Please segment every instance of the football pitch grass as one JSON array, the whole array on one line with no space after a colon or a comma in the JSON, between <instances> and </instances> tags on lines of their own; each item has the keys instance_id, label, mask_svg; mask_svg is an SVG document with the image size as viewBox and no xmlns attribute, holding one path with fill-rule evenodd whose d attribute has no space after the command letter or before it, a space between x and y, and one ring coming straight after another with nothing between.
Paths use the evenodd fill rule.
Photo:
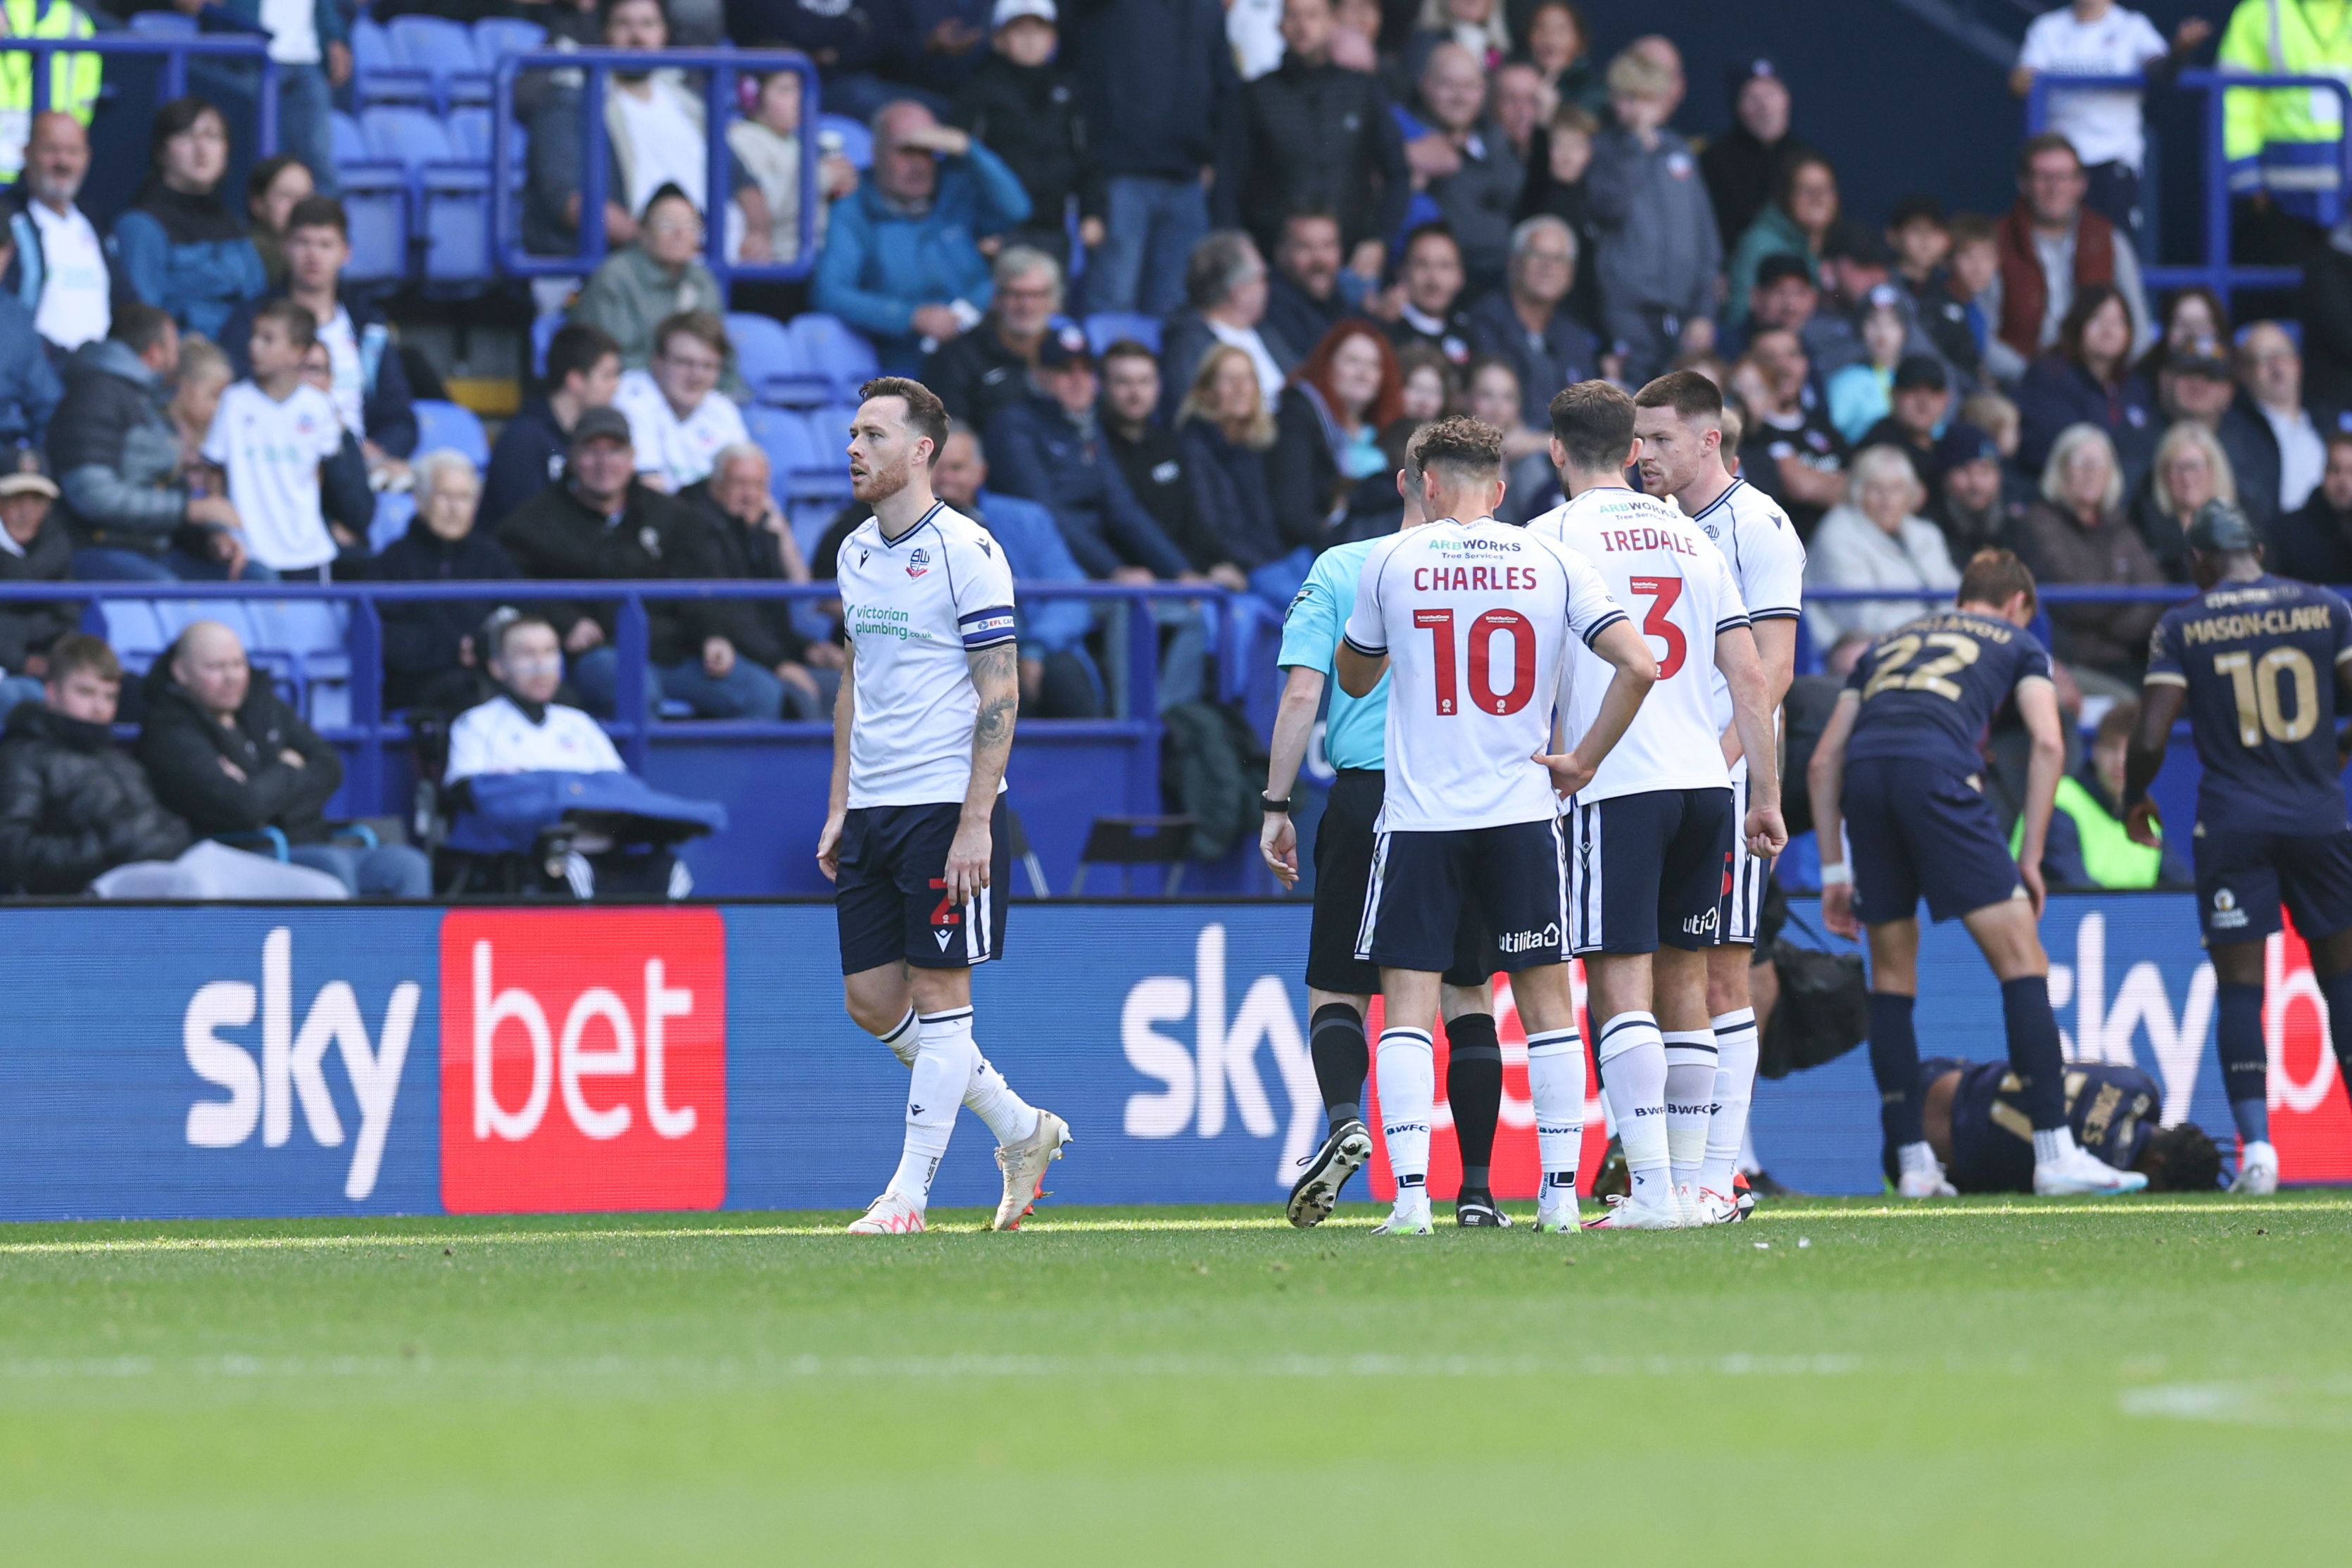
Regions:
<instances>
[{"instance_id":1,"label":"football pitch grass","mask_svg":"<svg viewBox=\"0 0 2352 1568\"><path fill-rule=\"evenodd\" d=\"M1781 1202L1746 1225L1692 1234L1545 1236L1456 1230L1410 1243L1371 1238L1366 1204L1305 1235L1265 1210L1049 1208L1016 1237L977 1233L977 1213L942 1213L924 1238L844 1239L845 1216L793 1214L0 1227L0 1558L11 1563L1926 1563L2345 1561L2352 1380L2352 1195L2310 1192L2265 1200Z\"/></svg>"}]
</instances>

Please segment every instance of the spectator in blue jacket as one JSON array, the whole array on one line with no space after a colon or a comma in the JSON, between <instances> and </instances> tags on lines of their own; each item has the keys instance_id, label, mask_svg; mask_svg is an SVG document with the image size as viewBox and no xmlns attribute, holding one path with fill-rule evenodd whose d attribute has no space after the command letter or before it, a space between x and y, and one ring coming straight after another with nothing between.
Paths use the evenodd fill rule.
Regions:
<instances>
[{"instance_id":1,"label":"spectator in blue jacket","mask_svg":"<svg viewBox=\"0 0 2352 1568\"><path fill-rule=\"evenodd\" d=\"M311 172L318 193L334 194L338 189L331 131L332 92L350 82L353 68L344 7L335 0L311 0L309 5L267 3L263 0L209 0L249 31L266 34L277 74L279 151L299 159ZM217 102L236 106L241 121L251 116L258 93L257 69L248 62L197 59L190 62L191 89ZM193 16L206 8L205 0L173 0L173 7ZM241 184L243 170L236 170L234 176Z\"/></svg>"},{"instance_id":2,"label":"spectator in blue jacket","mask_svg":"<svg viewBox=\"0 0 2352 1568\"><path fill-rule=\"evenodd\" d=\"M1061 18L1066 55L1095 144L1096 163L1106 181L1106 241L1090 256L1086 280L1088 310L1139 311L1165 319L1183 303L1187 257L1209 228L1208 195L1202 179L1215 161L1226 121L1238 107L1239 82L1227 37L1227 17L1220 0L1071 0Z\"/></svg>"},{"instance_id":3,"label":"spectator in blue jacket","mask_svg":"<svg viewBox=\"0 0 2352 1568\"><path fill-rule=\"evenodd\" d=\"M1030 202L1017 177L1001 160L961 131L941 126L928 109L909 99L887 105L873 120L874 160L868 179L832 208L829 234L814 276L812 304L843 319L875 342L884 374L918 374L925 354L976 325L993 298L990 265L976 241L1020 225L1030 216Z\"/></svg>"},{"instance_id":4,"label":"spectator in blue jacket","mask_svg":"<svg viewBox=\"0 0 2352 1568\"><path fill-rule=\"evenodd\" d=\"M114 227L111 241L118 265L141 300L169 311L181 328L216 340L236 307L260 297L267 286L262 262L240 219L218 196L228 164L228 127L220 110L198 97L173 99L157 111L151 134L149 176Z\"/></svg>"},{"instance_id":5,"label":"spectator in blue jacket","mask_svg":"<svg viewBox=\"0 0 2352 1568\"><path fill-rule=\"evenodd\" d=\"M34 315L14 297L0 293L0 470L37 467L51 418L63 395L63 388L37 332Z\"/></svg>"},{"instance_id":6,"label":"spectator in blue jacket","mask_svg":"<svg viewBox=\"0 0 2352 1568\"><path fill-rule=\"evenodd\" d=\"M1087 578L1065 542L1049 510L1034 502L986 489L989 474L984 447L978 434L960 421L952 426L931 473L934 494L982 524L997 541L1017 582L1086 582ZM1099 674L1084 644L1094 622L1094 607L1084 600L1025 598L1020 607L1019 666L1023 713L1034 717L1081 718L1100 716L1103 709Z\"/></svg>"}]
</instances>

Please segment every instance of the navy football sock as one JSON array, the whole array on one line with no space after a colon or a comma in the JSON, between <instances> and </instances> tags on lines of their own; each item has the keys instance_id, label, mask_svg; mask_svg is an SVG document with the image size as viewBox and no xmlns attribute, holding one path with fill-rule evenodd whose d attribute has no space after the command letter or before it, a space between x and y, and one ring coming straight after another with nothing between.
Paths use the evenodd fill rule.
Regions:
<instances>
[{"instance_id":1,"label":"navy football sock","mask_svg":"<svg viewBox=\"0 0 2352 1568\"><path fill-rule=\"evenodd\" d=\"M2025 1087L2021 1099L2034 1131L2048 1131L2067 1126L2063 1090L2063 1061L2059 1031L2049 998L2046 977L2035 975L2001 983L2004 1021L2011 1070Z\"/></svg>"},{"instance_id":2,"label":"navy football sock","mask_svg":"<svg viewBox=\"0 0 2352 1568\"><path fill-rule=\"evenodd\" d=\"M1336 1129L1347 1121L1361 1119L1360 1100L1370 1068L1370 1051L1363 1019L1352 1006L1333 1002L1318 1009L1310 1022L1310 1057L1330 1129Z\"/></svg>"},{"instance_id":3,"label":"navy football sock","mask_svg":"<svg viewBox=\"0 0 2352 1568\"><path fill-rule=\"evenodd\" d=\"M2267 1110L2267 1046L2263 1029L2264 989L2261 985L2221 984L2218 988L2218 1044L2225 1094L2241 1137L2245 1143L2269 1142Z\"/></svg>"},{"instance_id":4,"label":"navy football sock","mask_svg":"<svg viewBox=\"0 0 2352 1568\"><path fill-rule=\"evenodd\" d=\"M1486 1193L1490 1186L1490 1167L1503 1089L1503 1063L1493 1016L1471 1013L1451 1020L1445 1025L1448 1040L1447 1098L1452 1111L1463 1169L1462 1185L1465 1192Z\"/></svg>"},{"instance_id":5,"label":"navy football sock","mask_svg":"<svg viewBox=\"0 0 2352 1568\"><path fill-rule=\"evenodd\" d=\"M1918 1053L1913 1020L1914 997L1873 991L1868 997L1869 1051L1872 1069L1880 1093L1883 1134L1889 1151L1923 1142Z\"/></svg>"}]
</instances>

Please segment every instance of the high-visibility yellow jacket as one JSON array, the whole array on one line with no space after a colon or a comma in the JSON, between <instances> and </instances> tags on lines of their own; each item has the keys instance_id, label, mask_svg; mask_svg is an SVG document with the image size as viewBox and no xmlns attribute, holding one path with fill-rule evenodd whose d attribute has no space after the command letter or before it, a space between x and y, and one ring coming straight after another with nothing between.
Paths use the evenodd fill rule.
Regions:
<instances>
[{"instance_id":1,"label":"high-visibility yellow jacket","mask_svg":"<svg viewBox=\"0 0 2352 1568\"><path fill-rule=\"evenodd\" d=\"M32 55L19 51L0 53L0 178L13 181L22 166L33 105ZM68 0L0 0L0 16L5 16L6 36L17 38L66 38L91 37L95 29L89 16ZM101 57L94 54L58 54L51 56L48 108L72 113L87 127L91 118L100 88Z\"/></svg>"},{"instance_id":2,"label":"high-visibility yellow jacket","mask_svg":"<svg viewBox=\"0 0 2352 1568\"><path fill-rule=\"evenodd\" d=\"M2266 190L2284 211L2330 226L2345 214L2343 99L2325 89L2231 89L2224 103L2224 142L2231 189L2242 195ZM2352 0L2241 0L2226 26L2216 64L2226 74L2331 76L2352 84Z\"/></svg>"}]
</instances>

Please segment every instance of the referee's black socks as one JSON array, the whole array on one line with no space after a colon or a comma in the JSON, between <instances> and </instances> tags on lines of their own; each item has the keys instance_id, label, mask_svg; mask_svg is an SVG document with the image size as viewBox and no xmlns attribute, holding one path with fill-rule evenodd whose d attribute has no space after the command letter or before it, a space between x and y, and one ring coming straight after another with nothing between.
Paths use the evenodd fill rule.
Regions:
<instances>
[{"instance_id":1,"label":"referee's black socks","mask_svg":"<svg viewBox=\"0 0 2352 1568\"><path fill-rule=\"evenodd\" d=\"M1317 1009L1310 1021L1310 1057L1330 1129L1335 1130L1348 1121L1361 1121L1360 1101L1370 1069L1370 1052L1363 1019L1353 1007L1341 1003L1328 1003Z\"/></svg>"},{"instance_id":2,"label":"referee's black socks","mask_svg":"<svg viewBox=\"0 0 2352 1568\"><path fill-rule=\"evenodd\" d=\"M1445 1023L1449 1052L1446 1083L1463 1169L1462 1188L1465 1194L1487 1195L1490 1190L1490 1168L1503 1087L1503 1065L1494 1017L1485 1014L1465 1014Z\"/></svg>"}]
</instances>

